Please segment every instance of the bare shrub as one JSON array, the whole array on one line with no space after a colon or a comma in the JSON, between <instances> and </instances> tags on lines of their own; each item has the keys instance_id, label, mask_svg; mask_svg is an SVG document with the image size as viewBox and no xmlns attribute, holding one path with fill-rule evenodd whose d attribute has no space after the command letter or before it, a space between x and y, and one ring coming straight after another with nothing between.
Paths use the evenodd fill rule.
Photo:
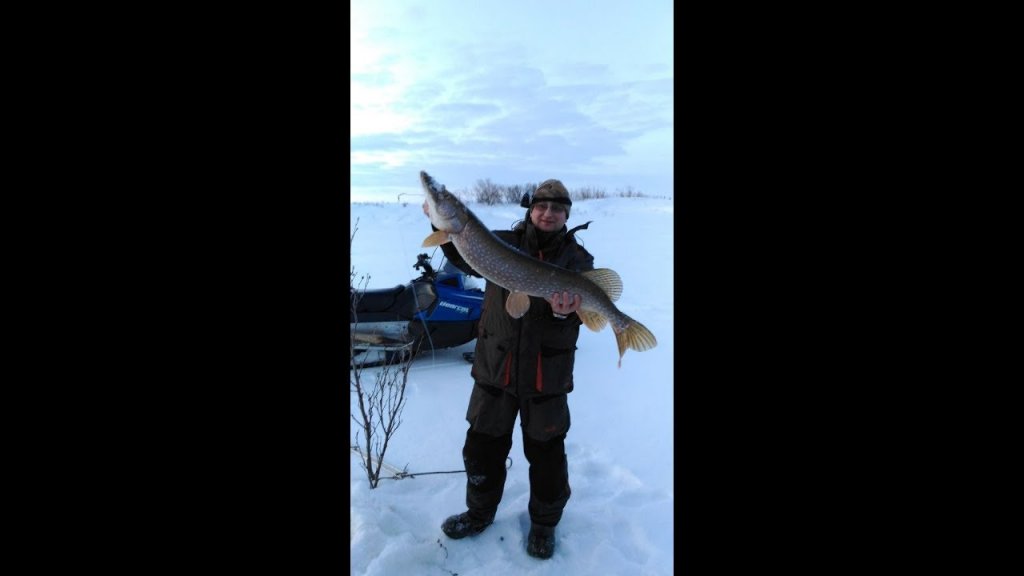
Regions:
<instances>
[{"instance_id":1,"label":"bare shrub","mask_svg":"<svg viewBox=\"0 0 1024 576\"><path fill-rule=\"evenodd\" d=\"M523 195L526 191L525 186L517 184L505 187L505 202L508 203L519 204Z\"/></svg>"},{"instance_id":2,"label":"bare shrub","mask_svg":"<svg viewBox=\"0 0 1024 576\"><path fill-rule=\"evenodd\" d=\"M402 422L401 414L406 402L405 394L411 362L411 354L399 353L375 369L372 382L368 384L364 381L362 367L357 365L352 367L352 375L350 379L350 388L356 393L358 402L358 414L350 415L360 428L356 435L356 445L359 453L361 466L366 472L371 489L376 488L379 482L381 469L388 446Z\"/></svg>"},{"instance_id":3,"label":"bare shrub","mask_svg":"<svg viewBox=\"0 0 1024 576\"><path fill-rule=\"evenodd\" d=\"M501 185L495 184L489 178L476 181L474 188L476 202L487 205L494 205L502 202L504 195Z\"/></svg>"},{"instance_id":4,"label":"bare shrub","mask_svg":"<svg viewBox=\"0 0 1024 576\"><path fill-rule=\"evenodd\" d=\"M364 366L357 361L356 338L350 333L350 392L356 394L358 414L349 414L359 428L356 434L355 446L360 457L360 465L366 472L371 490L376 488L379 482L381 469L388 446L402 422L401 415L406 402L405 394L412 355L403 351L386 358L383 364L374 372L372 383L364 380ZM356 272L354 266L350 270L350 326L354 326L358 319L358 302L369 281L369 276L363 276L356 282ZM355 228L350 236L350 252L358 224L358 218ZM354 289L358 283L360 290Z\"/></svg>"},{"instance_id":5,"label":"bare shrub","mask_svg":"<svg viewBox=\"0 0 1024 576\"><path fill-rule=\"evenodd\" d=\"M623 197L645 197L647 195L638 190L635 190L631 185L624 188L617 189L618 196Z\"/></svg>"},{"instance_id":6,"label":"bare shrub","mask_svg":"<svg viewBox=\"0 0 1024 576\"><path fill-rule=\"evenodd\" d=\"M608 197L606 191L602 188L590 186L583 186L577 188L571 193L571 197L575 200L599 199Z\"/></svg>"}]
</instances>

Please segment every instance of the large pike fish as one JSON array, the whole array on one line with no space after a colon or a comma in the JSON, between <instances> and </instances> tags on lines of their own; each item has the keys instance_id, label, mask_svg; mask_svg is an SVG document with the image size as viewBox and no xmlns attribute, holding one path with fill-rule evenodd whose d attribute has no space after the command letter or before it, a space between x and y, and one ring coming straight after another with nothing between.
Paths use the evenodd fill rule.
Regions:
<instances>
[{"instance_id":1,"label":"large pike fish","mask_svg":"<svg viewBox=\"0 0 1024 576\"><path fill-rule=\"evenodd\" d=\"M584 325L596 332L610 322L618 345L620 368L622 358L627 348L642 351L655 347L656 339L648 329L619 310L613 303L621 295L622 283L617 273L609 269L597 269L581 273L565 269L526 255L510 246L495 235L457 198L422 170L420 174L421 183L426 193L431 223L438 229L424 240L423 246L427 247L452 242L464 260L483 277L510 292L505 305L506 311L514 318L521 318L530 308L530 296L548 298L554 293L568 292L582 296L580 308L577 313Z\"/></svg>"}]
</instances>

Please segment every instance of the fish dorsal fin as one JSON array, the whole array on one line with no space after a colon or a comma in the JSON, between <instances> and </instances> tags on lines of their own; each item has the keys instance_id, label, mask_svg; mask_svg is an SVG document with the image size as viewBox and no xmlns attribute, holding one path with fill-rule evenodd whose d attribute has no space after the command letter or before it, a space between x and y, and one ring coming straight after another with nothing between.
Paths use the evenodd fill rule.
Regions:
<instances>
[{"instance_id":1,"label":"fish dorsal fin","mask_svg":"<svg viewBox=\"0 0 1024 576\"><path fill-rule=\"evenodd\" d=\"M530 307L530 298L525 292L511 292L506 301L505 307L508 314L512 317L517 319L522 317L527 312Z\"/></svg>"},{"instance_id":2,"label":"fish dorsal fin","mask_svg":"<svg viewBox=\"0 0 1024 576\"><path fill-rule=\"evenodd\" d=\"M448 233L441 230L437 230L426 237L421 247L428 247L441 245L451 241Z\"/></svg>"},{"instance_id":3,"label":"fish dorsal fin","mask_svg":"<svg viewBox=\"0 0 1024 576\"><path fill-rule=\"evenodd\" d=\"M586 310L581 308L582 309L577 310L577 315L586 327L595 332L601 331L607 323L607 319L599 313L590 310Z\"/></svg>"},{"instance_id":4,"label":"fish dorsal fin","mask_svg":"<svg viewBox=\"0 0 1024 576\"><path fill-rule=\"evenodd\" d=\"M605 268L590 270L581 274L604 291L611 301L617 301L621 295L623 285L620 277L615 271Z\"/></svg>"}]
</instances>

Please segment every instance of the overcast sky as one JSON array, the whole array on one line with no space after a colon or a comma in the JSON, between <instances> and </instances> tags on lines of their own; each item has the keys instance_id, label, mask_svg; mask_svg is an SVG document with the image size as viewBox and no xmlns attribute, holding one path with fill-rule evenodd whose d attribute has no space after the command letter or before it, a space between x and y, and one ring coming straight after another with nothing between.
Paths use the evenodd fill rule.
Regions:
<instances>
[{"instance_id":1,"label":"overcast sky","mask_svg":"<svg viewBox=\"0 0 1024 576\"><path fill-rule=\"evenodd\" d=\"M477 180L488 178L496 184L523 184L558 177L571 189L595 185L612 194L629 186L648 195L673 196L673 35L672 0L429 0L352 0L351 99L351 179L353 200L397 200L400 192L420 193L418 171L425 170L453 191L471 190Z\"/></svg>"}]
</instances>

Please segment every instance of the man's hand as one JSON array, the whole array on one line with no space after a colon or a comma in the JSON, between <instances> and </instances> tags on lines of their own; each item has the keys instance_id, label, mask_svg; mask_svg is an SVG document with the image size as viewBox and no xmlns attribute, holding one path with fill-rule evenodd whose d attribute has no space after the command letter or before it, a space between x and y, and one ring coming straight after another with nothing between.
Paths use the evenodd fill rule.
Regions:
<instances>
[{"instance_id":1,"label":"man's hand","mask_svg":"<svg viewBox=\"0 0 1024 576\"><path fill-rule=\"evenodd\" d=\"M553 313L561 316L565 316L577 311L580 307L582 299L581 295L575 293L571 298L568 292L559 293L555 292L548 300L552 308Z\"/></svg>"}]
</instances>

